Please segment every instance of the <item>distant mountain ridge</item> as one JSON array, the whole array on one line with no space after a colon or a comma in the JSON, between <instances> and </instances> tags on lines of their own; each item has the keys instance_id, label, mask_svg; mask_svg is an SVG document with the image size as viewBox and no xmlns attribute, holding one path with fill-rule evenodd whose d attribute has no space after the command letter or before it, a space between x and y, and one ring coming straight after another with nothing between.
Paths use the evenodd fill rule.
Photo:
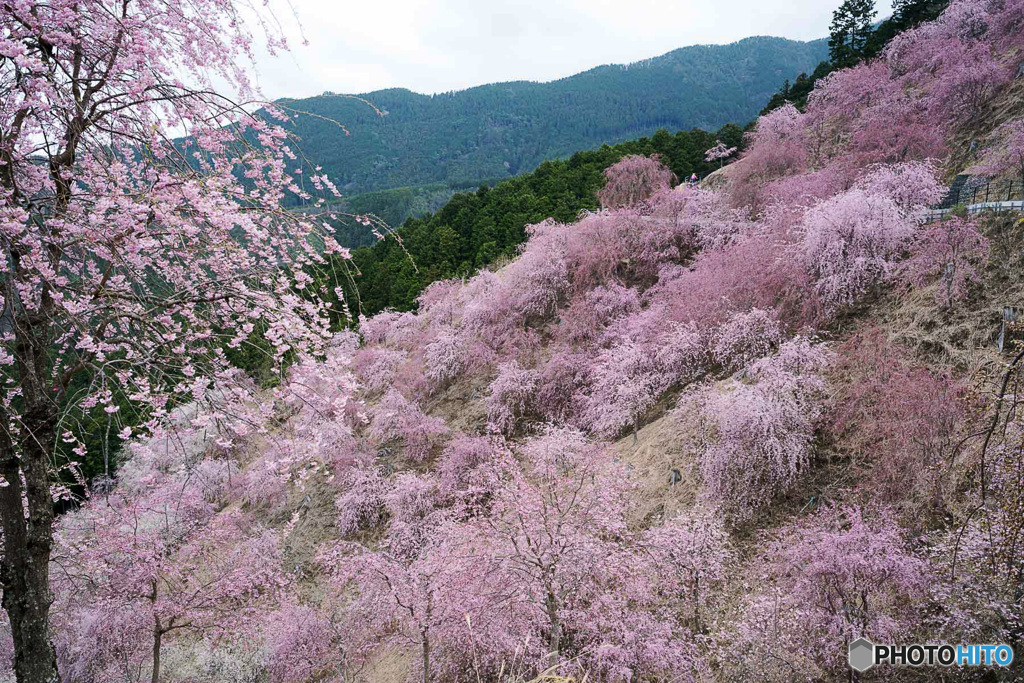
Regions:
<instances>
[{"instance_id":1,"label":"distant mountain ridge","mask_svg":"<svg viewBox=\"0 0 1024 683\"><path fill-rule=\"evenodd\" d=\"M436 183L459 185L508 177L531 170L544 160L568 156L574 152L648 135L662 128L672 130L703 128L712 131L729 122L742 124L753 119L780 85L802 72L809 72L828 55L827 41L802 42L770 37L752 37L727 45L688 46L660 56L625 65L606 65L548 83L521 81L484 85L457 92L423 95L404 89L390 89L357 95L380 109L383 115L353 97L328 93L307 99L278 101L293 114L291 126L303 153L318 164L348 193ZM347 135L332 120L344 125Z\"/></svg>"}]
</instances>

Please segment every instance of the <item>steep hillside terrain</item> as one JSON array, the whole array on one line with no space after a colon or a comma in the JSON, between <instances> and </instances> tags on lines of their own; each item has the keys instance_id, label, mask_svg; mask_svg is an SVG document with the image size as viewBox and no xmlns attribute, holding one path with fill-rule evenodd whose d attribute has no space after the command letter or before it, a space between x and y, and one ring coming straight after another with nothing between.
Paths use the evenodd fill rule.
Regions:
<instances>
[{"instance_id":1,"label":"steep hillside terrain","mask_svg":"<svg viewBox=\"0 0 1024 683\"><path fill-rule=\"evenodd\" d=\"M603 66L551 83L514 82L486 85L463 91L427 96L400 89L360 94L359 99L329 94L302 100L283 100L278 103L292 114L299 148L348 193L442 182L453 185L505 178L531 170L544 160L565 157L577 151L652 134L659 129L684 130L697 127L712 131L727 123L745 123L753 118L783 80L812 69L828 54L825 40L806 43L758 36L725 46L693 46L630 65ZM348 134L331 121L343 122Z\"/></svg>"},{"instance_id":2,"label":"steep hillside terrain","mask_svg":"<svg viewBox=\"0 0 1024 683\"><path fill-rule=\"evenodd\" d=\"M859 637L880 644L1003 643L1019 653L1024 636L1024 421L1020 407L1024 346L1012 309L1024 308L1021 215L922 217L945 192L943 177L967 167L995 175L1024 167L1024 122L1014 102L1024 59L1024 0L956 0L940 18L897 37L879 60L836 72L819 83L803 111L784 105L757 120L742 158L705 186L680 185L660 160L630 153L606 168L597 207L529 225L521 250L481 271L431 283L418 294L416 311L384 311L331 338L320 354L297 354L278 387L258 394L200 384L148 436L129 441L115 485L60 519L52 573L54 636L64 680L313 683L328 681L660 682L1021 680L1022 659L956 667L881 665L861 675L848 667L848 646ZM980 120L982 141L965 156L955 146ZM476 217L485 202L460 207Z\"/></svg>"}]
</instances>

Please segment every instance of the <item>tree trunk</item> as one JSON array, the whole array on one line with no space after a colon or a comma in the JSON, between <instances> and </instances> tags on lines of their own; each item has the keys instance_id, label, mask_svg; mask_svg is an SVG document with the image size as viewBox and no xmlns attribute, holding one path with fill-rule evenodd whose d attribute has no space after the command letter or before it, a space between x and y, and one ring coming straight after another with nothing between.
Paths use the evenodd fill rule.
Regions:
<instances>
[{"instance_id":1,"label":"tree trunk","mask_svg":"<svg viewBox=\"0 0 1024 683\"><path fill-rule=\"evenodd\" d=\"M699 573L695 577L693 590L694 610L695 632L699 634L702 632L699 602Z\"/></svg>"},{"instance_id":2,"label":"tree trunk","mask_svg":"<svg viewBox=\"0 0 1024 683\"><path fill-rule=\"evenodd\" d=\"M557 669L559 662L560 640L561 642L562 629L560 621L557 599L553 593L549 591L547 599L547 609L550 627L548 663L548 668L552 670Z\"/></svg>"},{"instance_id":3,"label":"tree trunk","mask_svg":"<svg viewBox=\"0 0 1024 683\"><path fill-rule=\"evenodd\" d=\"M640 418L635 416L633 427L633 446L637 445L638 441L638 434Z\"/></svg>"},{"instance_id":4,"label":"tree trunk","mask_svg":"<svg viewBox=\"0 0 1024 683\"><path fill-rule=\"evenodd\" d=\"M3 530L3 557L0 563L0 578L3 588L2 604L10 621L14 644L14 670L18 683L56 683L60 681L55 649L51 642L48 625L49 608L53 600L49 587L49 565L52 546L52 526L54 514L48 475L49 454L54 444L56 417L45 405L26 412L22 418L24 434L20 458L6 435L0 442L0 476L7 485L0 487L0 524Z\"/></svg>"},{"instance_id":5,"label":"tree trunk","mask_svg":"<svg viewBox=\"0 0 1024 683\"><path fill-rule=\"evenodd\" d=\"M56 302L46 277L35 306L25 307L17 288L25 276L20 265L24 254L5 239L9 269L3 294L12 319L14 336L12 353L21 392L21 427L16 448L7 428L14 421L5 408L0 406L0 474L7 486L0 487L0 526L3 530L3 556L0 560L0 582L3 590L2 605L10 620L14 646L14 667L17 683L60 683L55 649L49 634L49 610L53 600L48 583L54 513L49 477L49 463L56 446L56 427L59 421L58 397L54 393L58 388L52 372L53 334L63 334L65 330L53 325ZM40 228L47 219L63 219L72 195L72 171L86 121L79 114L69 124L63 139L63 151L49 157L49 175L54 184L53 207L49 217L38 213L17 187L10 153L3 154L6 172L0 175L0 186L11 193L7 200L27 209ZM60 272L62 253L58 239L52 236L42 238L46 253L39 255L54 272ZM48 227L55 233L61 230L54 225Z\"/></svg>"},{"instance_id":6,"label":"tree trunk","mask_svg":"<svg viewBox=\"0 0 1024 683\"><path fill-rule=\"evenodd\" d=\"M153 662L151 683L159 683L160 671L160 660L163 631L160 624L159 617L155 617L155 622L153 634L154 638L153 643Z\"/></svg>"},{"instance_id":7,"label":"tree trunk","mask_svg":"<svg viewBox=\"0 0 1024 683\"><path fill-rule=\"evenodd\" d=\"M430 683L430 647L429 636L426 629L421 629L421 646L422 668L422 683Z\"/></svg>"}]
</instances>

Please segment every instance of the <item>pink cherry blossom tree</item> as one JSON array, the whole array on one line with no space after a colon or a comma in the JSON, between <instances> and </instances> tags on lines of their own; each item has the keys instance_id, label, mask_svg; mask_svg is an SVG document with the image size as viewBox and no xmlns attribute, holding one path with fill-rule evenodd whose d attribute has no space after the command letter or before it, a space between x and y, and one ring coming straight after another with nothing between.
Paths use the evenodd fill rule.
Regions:
<instances>
[{"instance_id":1,"label":"pink cherry blossom tree","mask_svg":"<svg viewBox=\"0 0 1024 683\"><path fill-rule=\"evenodd\" d=\"M726 248L706 249L699 254L691 267L663 267L658 282L645 293L645 298L659 303L665 317L678 322L693 323L703 329L723 323L737 310L774 309L783 326L793 328L818 321L817 298L808 272L798 255L794 236L764 231L761 234L739 237L729 241Z\"/></svg>"},{"instance_id":2,"label":"pink cherry blossom tree","mask_svg":"<svg viewBox=\"0 0 1024 683\"><path fill-rule=\"evenodd\" d=\"M758 119L755 129L749 135L750 139L744 159L745 179L770 180L790 173L802 171L807 160L808 151L804 116L792 104L788 103Z\"/></svg>"},{"instance_id":3,"label":"pink cherry blossom tree","mask_svg":"<svg viewBox=\"0 0 1024 683\"><path fill-rule=\"evenodd\" d=\"M782 331L774 311L753 308L747 312L736 312L719 328L713 350L713 356L716 362L727 369L735 369L744 367L757 359L767 355L782 342Z\"/></svg>"},{"instance_id":4,"label":"pink cherry blossom tree","mask_svg":"<svg viewBox=\"0 0 1024 683\"><path fill-rule=\"evenodd\" d=\"M566 260L573 274L572 283L576 291L605 286L622 285L644 289L657 280L660 267L668 263L686 261L701 247L697 211L689 212L691 202L707 196L692 189L659 193L641 207L629 207L585 215L567 234Z\"/></svg>"},{"instance_id":5,"label":"pink cherry blossom tree","mask_svg":"<svg viewBox=\"0 0 1024 683\"><path fill-rule=\"evenodd\" d=\"M465 365L465 344L456 331L451 329L447 329L442 331L430 342L424 348L424 373L434 389L442 388L457 377Z\"/></svg>"},{"instance_id":6,"label":"pink cherry blossom tree","mask_svg":"<svg viewBox=\"0 0 1024 683\"><path fill-rule=\"evenodd\" d=\"M388 485L379 468L371 464L366 464L347 468L338 475L338 485L340 492L334 503L338 512L337 524L338 530L343 537L349 537L364 531L374 531L387 520L386 496L388 491Z\"/></svg>"},{"instance_id":7,"label":"pink cherry blossom tree","mask_svg":"<svg viewBox=\"0 0 1024 683\"><path fill-rule=\"evenodd\" d=\"M665 604L658 574L659 564L639 550L644 542L626 524L627 497L631 486L626 471L600 446L588 443L581 433L564 429L552 429L524 445L524 468L504 466L494 473L500 483L491 506L491 514L474 525L481 537L477 542L505 597L500 612L509 615L503 629L542 643L545 654L534 670L554 672L575 668L596 673L609 680L624 681L640 676L656 677L670 672L684 680L694 680L703 669L690 631Z\"/></svg>"},{"instance_id":8,"label":"pink cherry blossom tree","mask_svg":"<svg viewBox=\"0 0 1024 683\"><path fill-rule=\"evenodd\" d=\"M928 583L927 564L912 554L898 526L884 513L873 518L855 507L828 508L796 524L773 546L766 570L767 587L748 600L736 625L735 652L742 667L767 673L788 662L780 671L780 679L786 680L802 669L801 662L842 677L850 676L845 654L849 643L862 636L878 642L904 642L921 617L914 605L924 604Z\"/></svg>"},{"instance_id":9,"label":"pink cherry blossom tree","mask_svg":"<svg viewBox=\"0 0 1024 683\"><path fill-rule=\"evenodd\" d=\"M532 237L524 247L521 255L502 272L504 303L514 315L513 320L525 323L532 318L542 318L551 315L569 289L568 269L565 257L565 235L568 227L551 221L526 228Z\"/></svg>"},{"instance_id":10,"label":"pink cherry blossom tree","mask_svg":"<svg viewBox=\"0 0 1024 683\"><path fill-rule=\"evenodd\" d=\"M701 615L709 610L713 596L727 576L727 569L734 556L729 546L728 535L719 516L713 511L694 510L691 514L681 515L660 526L648 531L643 546L654 559L667 594L676 596L680 609L696 634L704 632L706 624Z\"/></svg>"},{"instance_id":11,"label":"pink cherry blossom tree","mask_svg":"<svg viewBox=\"0 0 1024 683\"><path fill-rule=\"evenodd\" d=\"M649 157L638 155L628 155L605 170L607 181L605 187L597 194L603 208L634 207L663 190L669 189L677 181L671 171L656 157Z\"/></svg>"},{"instance_id":12,"label":"pink cherry blossom tree","mask_svg":"<svg viewBox=\"0 0 1024 683\"><path fill-rule=\"evenodd\" d=\"M541 372L540 384L537 395L538 409L547 421L558 424L575 424L583 409L585 399L579 388L588 386L591 380L593 359L586 353L563 350L548 361Z\"/></svg>"},{"instance_id":13,"label":"pink cherry blossom tree","mask_svg":"<svg viewBox=\"0 0 1024 683\"><path fill-rule=\"evenodd\" d=\"M822 408L821 393L825 385L820 375L829 359L828 351L801 338L783 344L776 355L756 361L748 370L746 381L733 380L724 391L706 390L695 397L707 421L704 438L706 449L700 463L705 495L736 521L747 520L792 485L810 464L812 439Z\"/></svg>"},{"instance_id":14,"label":"pink cherry blossom tree","mask_svg":"<svg viewBox=\"0 0 1024 683\"><path fill-rule=\"evenodd\" d=\"M815 280L817 293L827 314L832 315L853 305L894 273L897 260L915 231L916 223L890 197L856 188L820 203L807 212L803 222L804 238L804 261Z\"/></svg>"},{"instance_id":15,"label":"pink cherry blossom tree","mask_svg":"<svg viewBox=\"0 0 1024 683\"><path fill-rule=\"evenodd\" d=\"M288 428L275 434L279 450L268 464L287 479L302 484L305 479L334 464L349 461L356 444L352 427L358 420L352 413L362 411L362 406L353 397L358 385L349 364L356 342L355 334L341 333L332 339L318 359L306 357L294 364L288 373L288 382L274 390L274 397L291 410ZM268 420L267 408L262 402L254 401L260 414L253 420L256 424L252 431L267 431L259 419ZM232 446L221 439L220 446Z\"/></svg>"},{"instance_id":16,"label":"pink cherry blossom tree","mask_svg":"<svg viewBox=\"0 0 1024 683\"><path fill-rule=\"evenodd\" d=\"M735 147L730 148L720 141L715 141L717 142L716 146L710 149L705 152L705 161L710 163L716 160L720 160L720 167L724 165L725 160L734 154L739 149Z\"/></svg>"},{"instance_id":17,"label":"pink cherry blossom tree","mask_svg":"<svg viewBox=\"0 0 1024 683\"><path fill-rule=\"evenodd\" d=\"M357 596L347 609L354 657L366 657L382 644L413 645L417 650L420 679L425 683L435 680L433 665L438 656L444 657L446 648L459 648L460 644L450 633L459 630L467 616L467 590L487 567L472 562L469 552L452 544L453 535L433 529L423 531L417 547L392 547L391 542L376 550L359 546L341 545L321 554L320 561L330 571L332 583L342 591L353 586Z\"/></svg>"},{"instance_id":18,"label":"pink cherry blossom tree","mask_svg":"<svg viewBox=\"0 0 1024 683\"><path fill-rule=\"evenodd\" d=\"M16 676L23 683L59 680L48 625L48 578L53 510L48 463L55 456L66 416L78 408L117 411L116 397L132 402L158 420L175 401L212 399L206 391L214 380L223 387L239 383L223 349L247 344L260 318L271 364L279 367L286 354L315 351L325 335L327 316L306 269L324 261L313 242L344 253L329 235L306 239L322 231L314 215L282 210L285 198L307 201L313 192L334 190L321 174L297 176L298 161L272 107L259 117L246 114L246 107L216 93L215 82L247 103L257 96L242 64L256 49L249 15L225 0L106 3L58 1L6 3L0 10L0 237L6 257L0 270L3 302L2 365L10 381L3 390L0 449L0 522L3 528L3 603L14 631ZM272 52L287 47L273 20L255 23Z\"/></svg>"},{"instance_id":19,"label":"pink cherry blossom tree","mask_svg":"<svg viewBox=\"0 0 1024 683\"><path fill-rule=\"evenodd\" d=\"M849 69L837 71L818 83L808 99L807 114L810 156L816 163L844 166L851 170L874 163L895 163L941 157L945 154L945 126L936 120L928 102L920 97L920 90L908 88L903 80L893 74L902 68L892 61L874 60Z\"/></svg>"},{"instance_id":20,"label":"pink cherry blossom tree","mask_svg":"<svg viewBox=\"0 0 1024 683\"><path fill-rule=\"evenodd\" d=\"M492 568L487 559L473 552L479 542L453 521L465 508L448 506L457 499L453 494L473 477L471 470L484 464L478 460L495 452L494 444L486 439L461 437L446 450L447 459L462 481L452 482L446 475L443 480L431 474L400 473L391 478L383 497L389 522L386 535L371 546L352 543L328 543L318 558L338 596L343 596L349 656L354 662L365 662L379 647L387 645L413 645L418 652L418 668L423 683L434 680L436 670L457 666L466 648L462 625L490 602L480 583ZM489 467L500 467L500 459L486 462Z\"/></svg>"},{"instance_id":21,"label":"pink cherry blossom tree","mask_svg":"<svg viewBox=\"0 0 1024 683\"><path fill-rule=\"evenodd\" d=\"M288 604L267 616L267 643L269 652L266 666L271 683L303 683L330 675L342 669L346 663L345 651L342 642L345 634L340 626L326 614L312 606Z\"/></svg>"},{"instance_id":22,"label":"pink cherry blossom tree","mask_svg":"<svg viewBox=\"0 0 1024 683\"><path fill-rule=\"evenodd\" d=\"M838 348L835 363L836 376L844 380L837 390L830 416L830 428L866 475L865 488L875 489L894 509L907 508L910 517L919 518L922 510L946 507L943 479L952 474L951 467L957 456L958 442L969 427L972 407L967 386L950 375L914 362L910 354L891 342L882 330L872 329L855 336Z\"/></svg>"},{"instance_id":23,"label":"pink cherry blossom tree","mask_svg":"<svg viewBox=\"0 0 1024 683\"><path fill-rule=\"evenodd\" d=\"M360 332L364 341L369 344L384 345L397 348L403 348L415 343L421 336L421 322L415 314L410 312L399 313L391 311L384 311L370 318L360 318Z\"/></svg>"},{"instance_id":24,"label":"pink cherry blossom tree","mask_svg":"<svg viewBox=\"0 0 1024 683\"><path fill-rule=\"evenodd\" d=\"M491 393L487 400L488 418L488 427L493 430L510 436L514 434L519 423L530 415L536 405L536 397L540 374L534 370L521 367L516 361L499 365L498 375L490 386Z\"/></svg>"},{"instance_id":25,"label":"pink cherry blossom tree","mask_svg":"<svg viewBox=\"0 0 1024 683\"><path fill-rule=\"evenodd\" d=\"M497 273L485 270L468 280L461 295L461 317L459 327L461 333L481 343L475 345L467 339L464 359L467 364L480 367L482 357L491 362L498 352L511 355L535 342L534 329L551 318L570 291L565 241L568 231L566 226L550 221L526 227L530 238L521 248L521 255Z\"/></svg>"},{"instance_id":26,"label":"pink cherry blossom tree","mask_svg":"<svg viewBox=\"0 0 1024 683\"><path fill-rule=\"evenodd\" d=\"M594 433L613 438L626 426L632 426L635 443L641 419L653 406L659 397L671 384L671 379L659 366L655 355L643 346L631 341L626 341L600 353L592 368L592 384L585 401L584 420Z\"/></svg>"},{"instance_id":27,"label":"pink cherry blossom tree","mask_svg":"<svg viewBox=\"0 0 1024 683\"><path fill-rule=\"evenodd\" d=\"M102 678L121 679L118 670L129 662L149 672L149 681L161 681L161 658L167 639L183 631L214 638L242 628L243 618L256 611L256 606L284 584L279 554L279 537L269 530L260 530L240 512L216 514L204 501L195 499L195 488L172 498L164 488L156 496L123 498L119 495L108 498L108 505L93 506L63 523L58 538L58 565L62 571L53 579L62 623L61 638L65 669L78 670ZM115 634L106 647L67 648L75 641L103 643L110 629Z\"/></svg>"},{"instance_id":28,"label":"pink cherry blossom tree","mask_svg":"<svg viewBox=\"0 0 1024 683\"><path fill-rule=\"evenodd\" d=\"M957 217L952 217L930 225L918 233L911 247L910 258L901 265L901 276L912 284L919 287L938 279L938 287L935 293L936 301L945 308L950 308L967 297L969 286L979 280L978 268L987 262L989 242L976 228L976 221Z\"/></svg>"},{"instance_id":29,"label":"pink cherry blossom tree","mask_svg":"<svg viewBox=\"0 0 1024 683\"><path fill-rule=\"evenodd\" d=\"M699 189L691 186L685 186L670 194L663 194L664 201L655 209L654 216L660 219L663 215L661 206L670 206L669 200L684 201L682 207L674 207L668 217L680 224L674 229L689 239L693 251L700 249L719 249L735 238L743 236L755 231L757 226L752 223L744 211L732 208L728 204L728 198L723 192ZM680 256L686 257L690 254L684 252Z\"/></svg>"},{"instance_id":30,"label":"pink cherry blossom tree","mask_svg":"<svg viewBox=\"0 0 1024 683\"><path fill-rule=\"evenodd\" d=\"M637 313L640 309L640 295L637 289L624 287L617 283L613 282L606 285L600 285L574 298L566 309L561 312L557 334L569 344L579 344L592 343L595 339L599 339L605 327L614 320L630 313Z\"/></svg>"},{"instance_id":31,"label":"pink cherry blossom tree","mask_svg":"<svg viewBox=\"0 0 1024 683\"><path fill-rule=\"evenodd\" d=\"M709 357L706 336L695 323L678 323L672 322L651 343L656 347L655 356L657 364L665 374L670 384L684 384L694 381L707 370ZM648 309L650 313L657 311Z\"/></svg>"},{"instance_id":32,"label":"pink cherry blossom tree","mask_svg":"<svg viewBox=\"0 0 1024 683\"><path fill-rule=\"evenodd\" d=\"M364 390L373 393L383 393L394 384L399 375L401 369L409 360L409 354L405 350L375 345L367 345L359 350L353 357L353 366L356 374Z\"/></svg>"},{"instance_id":33,"label":"pink cherry blossom tree","mask_svg":"<svg viewBox=\"0 0 1024 683\"><path fill-rule=\"evenodd\" d=\"M890 198L904 215L920 219L925 209L939 201L948 189L938 180L939 174L934 163L930 161L910 161L902 163L874 165L869 167L864 175L857 180L855 186L869 193Z\"/></svg>"},{"instance_id":34,"label":"pink cherry blossom tree","mask_svg":"<svg viewBox=\"0 0 1024 683\"><path fill-rule=\"evenodd\" d=\"M384 446L392 442L399 441L404 445L406 455L414 462L420 463L428 459L450 437L450 431L442 419L426 415L415 402L407 399L395 389L390 389L372 410L372 423L370 429L370 437L379 445Z\"/></svg>"},{"instance_id":35,"label":"pink cherry blossom tree","mask_svg":"<svg viewBox=\"0 0 1024 683\"><path fill-rule=\"evenodd\" d=\"M492 436L482 437L476 436L456 435L447 446L440 457L438 468L441 495L448 498L464 497L469 499L485 496L491 489L492 482L486 475L489 467L508 462L512 456L501 437Z\"/></svg>"}]
</instances>

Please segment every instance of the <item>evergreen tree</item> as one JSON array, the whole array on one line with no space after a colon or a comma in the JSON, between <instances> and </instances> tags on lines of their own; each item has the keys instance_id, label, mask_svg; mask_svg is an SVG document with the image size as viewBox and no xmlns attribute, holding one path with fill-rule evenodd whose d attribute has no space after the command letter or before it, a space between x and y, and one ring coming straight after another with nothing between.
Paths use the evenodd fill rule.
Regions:
<instances>
[{"instance_id":1,"label":"evergreen tree","mask_svg":"<svg viewBox=\"0 0 1024 683\"><path fill-rule=\"evenodd\" d=\"M833 65L840 68L854 65L867 56L867 50L872 32L872 22L877 13L874 0L845 0L841 6L834 12L829 41L830 58Z\"/></svg>"},{"instance_id":2,"label":"evergreen tree","mask_svg":"<svg viewBox=\"0 0 1024 683\"><path fill-rule=\"evenodd\" d=\"M915 27L922 23L936 19L949 5L949 0L895 0L893 4L893 13L891 17L882 22L872 34L867 47L867 57L872 57L880 53L891 40L902 32Z\"/></svg>"},{"instance_id":3,"label":"evergreen tree","mask_svg":"<svg viewBox=\"0 0 1024 683\"><path fill-rule=\"evenodd\" d=\"M893 0L893 19L898 23L901 30L916 26L923 22L935 19L949 4L948 0Z\"/></svg>"}]
</instances>

